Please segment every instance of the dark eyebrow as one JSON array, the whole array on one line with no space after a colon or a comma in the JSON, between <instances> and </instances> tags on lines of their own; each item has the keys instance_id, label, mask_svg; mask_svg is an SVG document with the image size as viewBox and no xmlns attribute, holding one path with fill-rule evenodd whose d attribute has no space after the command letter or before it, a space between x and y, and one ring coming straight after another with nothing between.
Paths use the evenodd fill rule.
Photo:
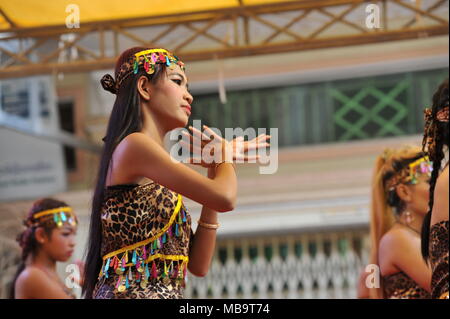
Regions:
<instances>
[{"instance_id":1,"label":"dark eyebrow","mask_svg":"<svg viewBox=\"0 0 450 319\"><path fill-rule=\"evenodd\" d=\"M186 87L189 91L189 85L187 84L187 80L185 76L182 74L178 72L174 72L168 75L177 75L181 77L185 82L186 80Z\"/></svg>"},{"instance_id":2,"label":"dark eyebrow","mask_svg":"<svg viewBox=\"0 0 450 319\"><path fill-rule=\"evenodd\" d=\"M169 74L172 75L177 75L184 79L185 80L186 80L185 76L180 73L176 72Z\"/></svg>"}]
</instances>

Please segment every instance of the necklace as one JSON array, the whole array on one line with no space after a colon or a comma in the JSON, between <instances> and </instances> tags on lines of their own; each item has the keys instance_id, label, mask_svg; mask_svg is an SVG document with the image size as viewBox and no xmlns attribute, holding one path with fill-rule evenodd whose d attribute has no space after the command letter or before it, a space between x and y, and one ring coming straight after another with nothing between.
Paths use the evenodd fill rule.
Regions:
<instances>
[{"instance_id":1,"label":"necklace","mask_svg":"<svg viewBox=\"0 0 450 319\"><path fill-rule=\"evenodd\" d=\"M421 233L415 229L408 225L404 224L399 221L397 221L397 223L409 229L414 232L420 236L421 236Z\"/></svg>"},{"instance_id":2,"label":"necklace","mask_svg":"<svg viewBox=\"0 0 450 319\"><path fill-rule=\"evenodd\" d=\"M51 280L58 283L58 285L62 288L64 292L70 295L72 294L70 293L69 293L68 289L63 283L57 274L54 273L49 271L49 270L44 267L39 266L35 265L35 266L45 272L46 274L49 278Z\"/></svg>"}]
</instances>

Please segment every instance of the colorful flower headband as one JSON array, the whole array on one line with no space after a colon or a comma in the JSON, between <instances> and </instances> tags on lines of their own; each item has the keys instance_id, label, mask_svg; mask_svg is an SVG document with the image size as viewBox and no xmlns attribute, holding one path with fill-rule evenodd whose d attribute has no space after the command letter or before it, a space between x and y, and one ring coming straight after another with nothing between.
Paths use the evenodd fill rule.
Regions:
<instances>
[{"instance_id":1,"label":"colorful flower headband","mask_svg":"<svg viewBox=\"0 0 450 319\"><path fill-rule=\"evenodd\" d=\"M417 180L420 175L425 175L425 174L431 177L431 173L433 169L432 164L433 163L429 161L429 158L430 157L426 156L419 159L414 162L409 164L409 175L406 181L404 181L415 185L418 181Z\"/></svg>"},{"instance_id":2,"label":"colorful flower headband","mask_svg":"<svg viewBox=\"0 0 450 319\"><path fill-rule=\"evenodd\" d=\"M156 64L164 64L170 69L174 69L178 65L184 72L185 70L184 63L176 56L164 49L151 49L147 50L141 51L129 57L127 61L122 64L115 81L111 75L107 74L102 77L101 82L104 89L113 93L116 94L123 81L131 74L137 74L141 66L145 70L147 74L153 74L156 69Z\"/></svg>"},{"instance_id":3,"label":"colorful flower headband","mask_svg":"<svg viewBox=\"0 0 450 319\"><path fill-rule=\"evenodd\" d=\"M27 226L41 226L45 223L52 222L58 227L62 227L64 223L68 223L73 226L76 226L78 222L76 217L71 207L61 207L53 209L46 210L33 214L31 221L29 219L26 223Z\"/></svg>"},{"instance_id":4,"label":"colorful flower headband","mask_svg":"<svg viewBox=\"0 0 450 319\"><path fill-rule=\"evenodd\" d=\"M418 183L418 179L420 176L425 174L430 177L433 169L432 164L429 160L428 156L425 156L411 163L406 167L402 169L390 179L387 183L387 189L390 191L394 189L394 187L401 183L409 184L414 185Z\"/></svg>"}]
</instances>

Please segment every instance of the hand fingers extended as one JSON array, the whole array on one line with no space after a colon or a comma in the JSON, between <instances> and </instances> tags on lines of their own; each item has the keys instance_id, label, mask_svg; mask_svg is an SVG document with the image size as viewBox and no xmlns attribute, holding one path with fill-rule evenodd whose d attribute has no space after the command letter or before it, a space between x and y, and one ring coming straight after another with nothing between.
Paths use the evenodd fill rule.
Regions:
<instances>
[{"instance_id":1,"label":"hand fingers extended","mask_svg":"<svg viewBox=\"0 0 450 319\"><path fill-rule=\"evenodd\" d=\"M207 141L211 140L208 136L204 134L200 131L194 127L190 126L189 127L189 128L192 132L195 137L201 140L205 140Z\"/></svg>"},{"instance_id":2,"label":"hand fingers extended","mask_svg":"<svg viewBox=\"0 0 450 319\"><path fill-rule=\"evenodd\" d=\"M248 150L252 150L259 149L263 148L270 147L270 143L266 143L268 142L264 143L254 143L248 144L247 149Z\"/></svg>"},{"instance_id":3,"label":"hand fingers extended","mask_svg":"<svg viewBox=\"0 0 450 319\"><path fill-rule=\"evenodd\" d=\"M212 137L219 139L217 140L222 140L223 138L215 132L212 129L205 125L203 125L203 127L206 133L207 133L211 136L214 136Z\"/></svg>"}]
</instances>

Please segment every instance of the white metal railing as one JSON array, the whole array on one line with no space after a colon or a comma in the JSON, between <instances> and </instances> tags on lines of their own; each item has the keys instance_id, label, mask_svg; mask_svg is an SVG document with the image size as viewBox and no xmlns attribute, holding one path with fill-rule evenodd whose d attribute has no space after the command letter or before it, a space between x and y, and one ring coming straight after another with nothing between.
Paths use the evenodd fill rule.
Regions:
<instances>
[{"instance_id":1,"label":"white metal railing","mask_svg":"<svg viewBox=\"0 0 450 319\"><path fill-rule=\"evenodd\" d=\"M343 232L338 231L279 236L268 236L256 238L234 238L221 241L217 243L217 250L208 275L202 279L189 275L185 292L186 298L297 298L356 298L357 281L362 267L366 264L368 257L368 229Z\"/></svg>"}]
</instances>

